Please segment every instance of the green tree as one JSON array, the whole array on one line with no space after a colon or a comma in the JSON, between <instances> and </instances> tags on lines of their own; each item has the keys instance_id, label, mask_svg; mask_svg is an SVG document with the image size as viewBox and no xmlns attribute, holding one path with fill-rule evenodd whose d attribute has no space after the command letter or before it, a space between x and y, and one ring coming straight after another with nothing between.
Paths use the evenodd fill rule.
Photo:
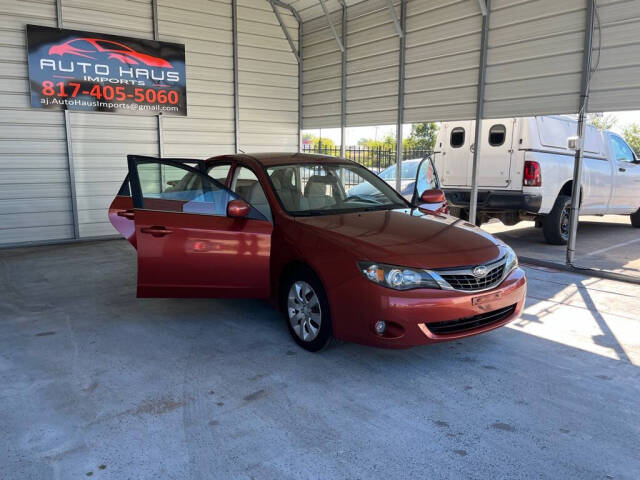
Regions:
<instances>
[{"instance_id":1,"label":"green tree","mask_svg":"<svg viewBox=\"0 0 640 480\"><path fill-rule=\"evenodd\" d=\"M432 151L434 149L439 127L435 122L424 122L422 123L412 124L411 132L408 138L403 141L403 148L408 149L419 149Z\"/></svg>"},{"instance_id":2,"label":"green tree","mask_svg":"<svg viewBox=\"0 0 640 480\"><path fill-rule=\"evenodd\" d=\"M320 147L325 148L335 148L336 146L334 142L329 138L323 138L321 139L312 135L306 135L302 138L311 140L311 144L314 149L316 149Z\"/></svg>"},{"instance_id":3,"label":"green tree","mask_svg":"<svg viewBox=\"0 0 640 480\"><path fill-rule=\"evenodd\" d=\"M592 113L587 115L587 123L599 129L605 130L609 130L617 124L617 118L613 115L607 115L603 113Z\"/></svg>"},{"instance_id":4,"label":"green tree","mask_svg":"<svg viewBox=\"0 0 640 480\"><path fill-rule=\"evenodd\" d=\"M623 129L623 135L626 141L633 150L635 151L636 155L640 156L640 126L636 123L632 123Z\"/></svg>"}]
</instances>

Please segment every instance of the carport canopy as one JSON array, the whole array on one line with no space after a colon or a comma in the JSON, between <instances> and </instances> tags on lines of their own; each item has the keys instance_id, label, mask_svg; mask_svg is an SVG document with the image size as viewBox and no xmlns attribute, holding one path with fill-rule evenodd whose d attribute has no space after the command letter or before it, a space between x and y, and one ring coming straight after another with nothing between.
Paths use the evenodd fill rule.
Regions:
<instances>
[{"instance_id":1,"label":"carport canopy","mask_svg":"<svg viewBox=\"0 0 640 480\"><path fill-rule=\"evenodd\" d=\"M476 138L480 138L481 119L558 114L578 114L578 146L574 167L574 189L567 263L573 262L579 208L577 190L580 184L585 113L640 109L640 0L429 0L269 0L275 10L282 8L289 9L300 22L298 50L291 43L299 62L300 88L299 118L301 129L341 127L343 153L346 127L397 124L397 139L402 139L402 124L429 121L476 120ZM473 159L470 221L475 222L478 189L477 178L479 150L476 146ZM401 168L402 147L397 140L397 169Z\"/></svg>"}]
</instances>

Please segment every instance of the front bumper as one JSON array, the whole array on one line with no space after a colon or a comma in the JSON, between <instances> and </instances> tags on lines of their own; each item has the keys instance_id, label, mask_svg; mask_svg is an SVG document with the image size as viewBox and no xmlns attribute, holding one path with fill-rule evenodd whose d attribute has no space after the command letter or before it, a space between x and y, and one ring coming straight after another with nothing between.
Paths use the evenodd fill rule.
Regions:
<instances>
[{"instance_id":1,"label":"front bumper","mask_svg":"<svg viewBox=\"0 0 640 480\"><path fill-rule=\"evenodd\" d=\"M491 211L495 212L504 211L523 211L536 214L540 209L542 202L542 196L538 194L527 194L519 191L482 190L478 192L478 210L483 211ZM469 208L470 202L470 190L445 189L445 195L450 206L464 209Z\"/></svg>"},{"instance_id":2,"label":"front bumper","mask_svg":"<svg viewBox=\"0 0 640 480\"><path fill-rule=\"evenodd\" d=\"M333 333L336 338L352 342L387 348L404 348L452 340L479 334L503 326L518 317L522 310L526 294L526 279L523 271L518 267L508 275L499 286L491 290L479 293L430 289L421 289L405 291L397 291L376 285L362 277L353 279L340 287L328 292L333 322ZM437 322L448 322L480 316L515 305L512 313L493 322L459 332L440 334L433 333L426 324ZM380 335L375 332L374 325L378 320L384 320L389 325L385 334Z\"/></svg>"}]
</instances>

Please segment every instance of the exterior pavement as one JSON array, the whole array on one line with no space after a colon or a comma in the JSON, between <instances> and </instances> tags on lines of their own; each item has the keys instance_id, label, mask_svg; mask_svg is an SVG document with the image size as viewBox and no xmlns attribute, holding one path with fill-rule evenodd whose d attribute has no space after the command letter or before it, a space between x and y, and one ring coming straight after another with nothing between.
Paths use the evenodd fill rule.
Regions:
<instances>
[{"instance_id":1,"label":"exterior pavement","mask_svg":"<svg viewBox=\"0 0 640 480\"><path fill-rule=\"evenodd\" d=\"M614 215L604 216L586 216L580 217L576 246L576 265L583 267L597 268L640 278L640 229L631 227L630 216ZM506 226L497 220L484 224L482 228L500 238L512 247L519 256L551 261L564 264L566 256L566 246L548 245L545 240L541 228L535 228L534 222L521 222L514 226Z\"/></svg>"},{"instance_id":2,"label":"exterior pavement","mask_svg":"<svg viewBox=\"0 0 640 480\"><path fill-rule=\"evenodd\" d=\"M135 299L136 257L128 242L115 241L0 251L0 479L137 479L379 479L456 478L640 479L640 286L530 267L528 305L521 319L504 328L467 340L401 351L382 350L341 343L319 354L309 354L294 345L279 314L263 301Z\"/></svg>"}]
</instances>

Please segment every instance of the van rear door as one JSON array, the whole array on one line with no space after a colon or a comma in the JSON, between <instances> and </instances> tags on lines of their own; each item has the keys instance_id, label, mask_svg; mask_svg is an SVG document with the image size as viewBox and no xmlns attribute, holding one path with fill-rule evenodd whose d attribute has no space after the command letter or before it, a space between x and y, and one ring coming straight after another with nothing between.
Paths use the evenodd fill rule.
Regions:
<instances>
[{"instance_id":1,"label":"van rear door","mask_svg":"<svg viewBox=\"0 0 640 480\"><path fill-rule=\"evenodd\" d=\"M515 133L518 129L518 120L514 118L494 120L487 120L483 121L483 128L481 133L480 154L478 173L478 183L480 188L490 187L504 189L510 187L510 174L512 158L514 150L513 145Z\"/></svg>"},{"instance_id":2,"label":"van rear door","mask_svg":"<svg viewBox=\"0 0 640 480\"><path fill-rule=\"evenodd\" d=\"M473 129L473 122L469 121L462 121L460 122L449 122L443 125L443 130L440 137L442 141L440 162L437 162L442 185L445 187L470 187L472 153L471 149L474 134Z\"/></svg>"}]
</instances>

